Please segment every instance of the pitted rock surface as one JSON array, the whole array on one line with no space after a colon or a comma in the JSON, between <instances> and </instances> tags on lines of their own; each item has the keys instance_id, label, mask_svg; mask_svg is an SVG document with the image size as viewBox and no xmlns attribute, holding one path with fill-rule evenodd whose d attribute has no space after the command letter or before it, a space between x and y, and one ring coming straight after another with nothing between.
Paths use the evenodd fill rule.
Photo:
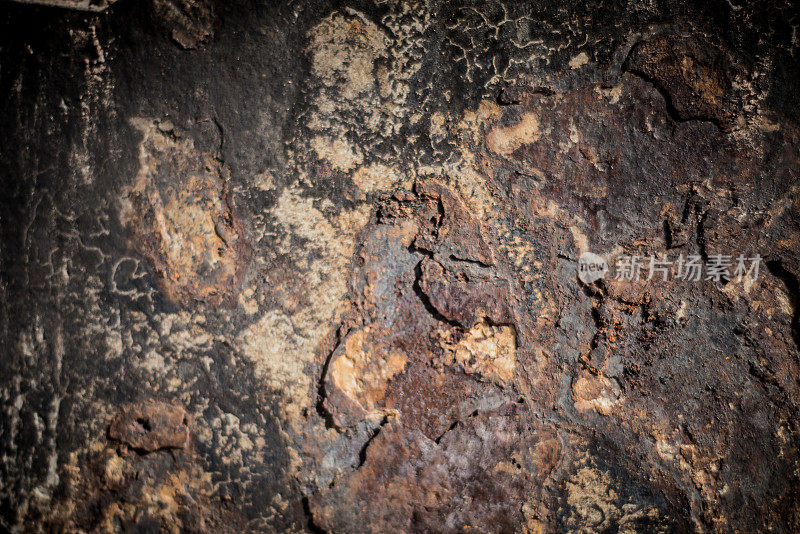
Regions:
<instances>
[{"instance_id":1,"label":"pitted rock surface","mask_svg":"<svg viewBox=\"0 0 800 534\"><path fill-rule=\"evenodd\" d=\"M0 17L0 191L0 532L800 532L800 43L800 11L792 1L614 2L382 0L254 2L189 0L93 2L40 0L69 10L7 1ZM692 280L642 269L638 280L614 276L624 257L694 258L706 273L720 255L762 257L759 271ZM580 257L611 268L589 283L577 275Z\"/></svg>"}]
</instances>

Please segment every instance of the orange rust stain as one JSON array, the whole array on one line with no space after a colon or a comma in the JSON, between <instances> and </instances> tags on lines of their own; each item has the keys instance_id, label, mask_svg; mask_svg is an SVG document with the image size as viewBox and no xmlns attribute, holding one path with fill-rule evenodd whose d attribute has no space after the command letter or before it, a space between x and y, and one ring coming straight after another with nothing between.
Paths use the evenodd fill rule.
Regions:
<instances>
[{"instance_id":1,"label":"orange rust stain","mask_svg":"<svg viewBox=\"0 0 800 534\"><path fill-rule=\"evenodd\" d=\"M245 240L243 225L231 207L227 189L228 174L221 162L211 153L197 151L190 139L182 139L171 132L165 133L156 125L140 126L145 135L140 147L140 169L128 198L129 203L123 211L122 218L130 229L130 244L146 258L153 269L161 289L171 301L182 304L199 301L214 305L234 305L251 251Z\"/></svg>"}]
</instances>

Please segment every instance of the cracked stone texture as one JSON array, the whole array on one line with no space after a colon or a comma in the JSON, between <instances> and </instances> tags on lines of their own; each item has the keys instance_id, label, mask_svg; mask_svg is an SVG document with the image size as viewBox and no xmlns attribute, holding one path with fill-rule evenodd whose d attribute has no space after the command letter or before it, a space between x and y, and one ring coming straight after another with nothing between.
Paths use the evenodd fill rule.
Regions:
<instances>
[{"instance_id":1,"label":"cracked stone texture","mask_svg":"<svg viewBox=\"0 0 800 534\"><path fill-rule=\"evenodd\" d=\"M0 19L0 181L0 343L0 532L800 532L800 76L799 9L790 1L612 1L597 7L584 2L388 0L252 2L197 0L66 2L105 9L100 13L5 3ZM763 255L760 276L726 280L578 281L577 258L590 250L612 263L624 255Z\"/></svg>"}]
</instances>

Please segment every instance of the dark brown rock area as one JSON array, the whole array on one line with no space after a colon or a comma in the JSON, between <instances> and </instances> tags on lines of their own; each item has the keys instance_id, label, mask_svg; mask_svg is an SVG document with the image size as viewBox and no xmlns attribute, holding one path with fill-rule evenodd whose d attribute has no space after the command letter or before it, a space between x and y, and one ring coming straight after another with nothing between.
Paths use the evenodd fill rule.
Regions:
<instances>
[{"instance_id":1,"label":"dark brown rock area","mask_svg":"<svg viewBox=\"0 0 800 534\"><path fill-rule=\"evenodd\" d=\"M791 1L621 2L379 0L258 2L201 0L33 1L4 2L0 20L0 430L0 532L499 532L800 532L800 9ZM611 269L587 283L578 268L587 257ZM737 268L739 258L759 258L758 271ZM639 276L621 276L633 257L641 260ZM648 258L670 261L664 271ZM712 275L726 257L725 273Z\"/></svg>"}]
</instances>

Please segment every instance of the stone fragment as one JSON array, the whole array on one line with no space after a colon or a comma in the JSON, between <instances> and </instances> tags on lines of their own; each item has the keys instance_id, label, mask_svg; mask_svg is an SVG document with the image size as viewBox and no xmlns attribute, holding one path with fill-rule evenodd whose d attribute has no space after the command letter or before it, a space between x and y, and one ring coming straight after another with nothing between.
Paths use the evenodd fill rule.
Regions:
<instances>
[{"instance_id":1,"label":"stone fragment","mask_svg":"<svg viewBox=\"0 0 800 534\"><path fill-rule=\"evenodd\" d=\"M136 450L148 453L163 449L183 449L189 445L191 421L189 414L179 405L162 401L150 400L123 408L115 417L109 427L109 437L126 445Z\"/></svg>"}]
</instances>

